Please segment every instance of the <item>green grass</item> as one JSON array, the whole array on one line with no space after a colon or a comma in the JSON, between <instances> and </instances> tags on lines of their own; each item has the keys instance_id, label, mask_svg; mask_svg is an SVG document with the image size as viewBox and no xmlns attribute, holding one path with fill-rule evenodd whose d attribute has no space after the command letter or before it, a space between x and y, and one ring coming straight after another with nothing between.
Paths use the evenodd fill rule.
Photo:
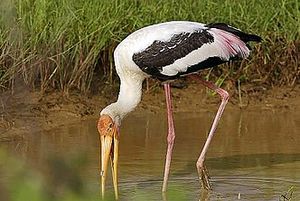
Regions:
<instances>
[{"instance_id":1,"label":"green grass","mask_svg":"<svg viewBox=\"0 0 300 201\"><path fill-rule=\"evenodd\" d=\"M43 168L40 167L41 163L37 166L30 164L24 158L9 153L0 147L0 200L21 201L98 201L102 200L100 190L100 176L95 173L94 178L88 181L81 174L87 162L85 154L79 155L75 155L67 159L54 156L47 156ZM179 201L188 200L187 195L191 192L186 187L178 185L174 186L170 185L167 193L165 196L170 200ZM156 197L146 190L140 189L133 185L132 190L128 195L123 191L123 197L131 198L134 200L144 201L157 199L157 194ZM107 188L105 199L102 201L115 201L112 187L111 189ZM99 183L93 183L98 181L99 178ZM159 196L160 191L158 191Z\"/></svg>"},{"instance_id":2,"label":"green grass","mask_svg":"<svg viewBox=\"0 0 300 201\"><path fill-rule=\"evenodd\" d=\"M54 88L66 92L73 88L85 92L89 91L93 82L100 79L112 82L116 79L112 54L115 46L128 34L144 26L155 23L173 20L188 20L206 23L215 22L225 22L248 32L256 33L264 38L264 42L254 48L253 57L249 61L225 66L213 73L217 78L222 73L225 78L247 82L257 81L271 85L282 84L295 85L299 76L298 58L300 25L300 6L298 0L268 0L264 1L254 0L210 0L205 1L185 0L180 1L170 0L163 1L153 0L47 0L1 0L0 8L0 87L13 87L20 80L35 88L39 88L43 91Z\"/></svg>"}]
</instances>

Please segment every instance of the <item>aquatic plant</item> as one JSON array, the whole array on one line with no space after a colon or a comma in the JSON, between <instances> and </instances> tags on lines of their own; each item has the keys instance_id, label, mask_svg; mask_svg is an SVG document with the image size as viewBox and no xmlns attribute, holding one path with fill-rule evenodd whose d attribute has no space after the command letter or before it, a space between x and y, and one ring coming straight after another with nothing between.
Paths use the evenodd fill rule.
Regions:
<instances>
[{"instance_id":1,"label":"aquatic plant","mask_svg":"<svg viewBox=\"0 0 300 201\"><path fill-rule=\"evenodd\" d=\"M279 201L291 201L293 200L294 186L291 186L286 192L280 195Z\"/></svg>"}]
</instances>

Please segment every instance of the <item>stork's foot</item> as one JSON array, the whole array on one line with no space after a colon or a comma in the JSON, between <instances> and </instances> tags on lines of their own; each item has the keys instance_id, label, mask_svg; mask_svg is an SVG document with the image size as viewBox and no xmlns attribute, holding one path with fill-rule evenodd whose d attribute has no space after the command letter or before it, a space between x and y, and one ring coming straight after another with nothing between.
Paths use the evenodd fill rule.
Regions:
<instances>
[{"instance_id":1,"label":"stork's foot","mask_svg":"<svg viewBox=\"0 0 300 201\"><path fill-rule=\"evenodd\" d=\"M198 166L197 164L197 166L198 174L200 183L202 188L206 189L207 190L212 190L212 188L209 180L210 178L209 173L208 175L208 171L205 165Z\"/></svg>"}]
</instances>

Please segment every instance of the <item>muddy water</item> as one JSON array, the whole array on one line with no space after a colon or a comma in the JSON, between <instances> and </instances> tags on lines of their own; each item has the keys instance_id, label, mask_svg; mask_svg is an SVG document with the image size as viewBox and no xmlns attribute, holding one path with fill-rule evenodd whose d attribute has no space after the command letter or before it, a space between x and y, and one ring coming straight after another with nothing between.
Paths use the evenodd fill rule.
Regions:
<instances>
[{"instance_id":1,"label":"muddy water","mask_svg":"<svg viewBox=\"0 0 300 201\"><path fill-rule=\"evenodd\" d=\"M300 114L295 111L263 111L257 112L234 110L235 111L226 110L223 118L208 153L206 164L209 170L214 190L208 194L204 194L199 189L195 164L209 129L214 113L207 111L199 113L176 113L175 118L176 139L169 185L170 193L163 199L160 191L162 182L164 159L166 146L165 142L166 134L166 121L165 114L140 114L136 112L128 116L122 123L121 134L119 165L120 175L120 194L121 200L174 200L174 195L183 200L285 200L281 197L293 186L292 198L300 201ZM59 158L63 160L69 160L81 155L85 162L80 162L74 166L83 180L84 186L88 186L89 191L96 194L99 190L98 161L99 146L98 137L95 127L96 119L91 119L51 130L34 133L28 137L26 145L13 148L14 152L19 149L18 153L27 160L30 165L45 170L50 158ZM113 192L110 180L108 186L108 191Z\"/></svg>"}]
</instances>

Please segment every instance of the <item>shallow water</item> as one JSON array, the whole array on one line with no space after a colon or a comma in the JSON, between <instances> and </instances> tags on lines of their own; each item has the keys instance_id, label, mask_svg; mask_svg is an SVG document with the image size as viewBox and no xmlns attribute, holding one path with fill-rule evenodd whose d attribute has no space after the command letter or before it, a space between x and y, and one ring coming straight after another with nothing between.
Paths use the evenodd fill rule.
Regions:
<instances>
[{"instance_id":1,"label":"shallow water","mask_svg":"<svg viewBox=\"0 0 300 201\"><path fill-rule=\"evenodd\" d=\"M119 171L120 182L119 187L121 200L173 200L174 192L178 199L189 200L283 200L282 196L293 186L293 200L300 200L300 114L295 111L262 111L258 112L252 111L226 110L208 152L206 163L210 173L213 191L208 194L201 192L197 178L195 163L201 150L210 126L214 113L207 111L199 113L175 113L175 120L176 138L169 183L170 193L163 197L161 191L166 145L166 119L165 114L140 114L136 112L128 116L122 124L120 144ZM88 187L90 192L99 193L99 138L95 127L97 119L92 119L61 127L52 130L35 133L29 136L26 145L12 148L8 145L12 150L17 151L33 167L40 169L45 172L49 163L49 158L58 158L65 160L82 156L85 161L75 165L79 175L83 178L84 185ZM110 176L108 182L108 192L113 193Z\"/></svg>"}]
</instances>

